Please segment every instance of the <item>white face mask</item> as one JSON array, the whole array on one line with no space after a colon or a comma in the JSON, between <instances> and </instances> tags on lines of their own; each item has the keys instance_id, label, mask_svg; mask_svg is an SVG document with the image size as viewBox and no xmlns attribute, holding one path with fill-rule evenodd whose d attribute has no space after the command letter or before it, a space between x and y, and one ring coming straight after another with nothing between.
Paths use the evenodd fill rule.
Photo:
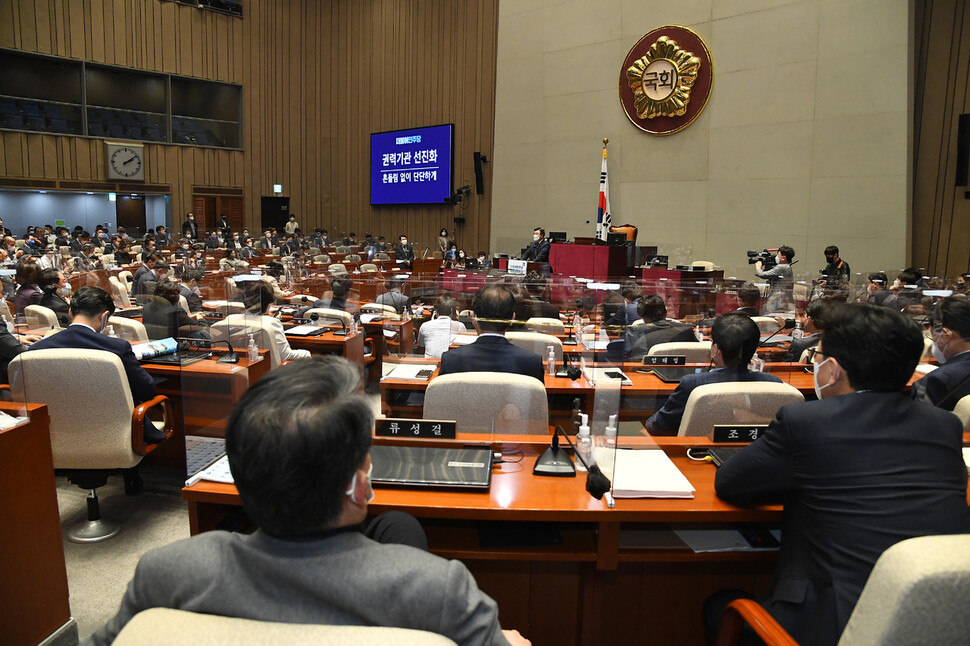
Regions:
<instances>
[{"instance_id":1,"label":"white face mask","mask_svg":"<svg viewBox=\"0 0 970 646\"><path fill-rule=\"evenodd\" d=\"M66 284L66 285L61 286L60 291L62 296L66 298L67 297L69 297L72 291L72 288L70 284Z\"/></svg>"},{"instance_id":2,"label":"white face mask","mask_svg":"<svg viewBox=\"0 0 970 646\"><path fill-rule=\"evenodd\" d=\"M939 340L942 335L942 330L935 340L933 339L931 350L933 357L940 365L943 365L947 360L945 356L945 350L949 343L948 340L942 349L938 345Z\"/></svg>"},{"instance_id":3,"label":"white face mask","mask_svg":"<svg viewBox=\"0 0 970 646\"><path fill-rule=\"evenodd\" d=\"M778 255L776 257L776 263L779 264L783 264L784 262L784 260L782 256Z\"/></svg>"},{"instance_id":4,"label":"white face mask","mask_svg":"<svg viewBox=\"0 0 970 646\"><path fill-rule=\"evenodd\" d=\"M194 216L189 216L188 220L190 221L194 221Z\"/></svg>"},{"instance_id":5,"label":"white face mask","mask_svg":"<svg viewBox=\"0 0 970 646\"><path fill-rule=\"evenodd\" d=\"M403 239L402 241L401 239L401 244L403 245L407 245L408 242L407 239Z\"/></svg>"},{"instance_id":6,"label":"white face mask","mask_svg":"<svg viewBox=\"0 0 970 646\"><path fill-rule=\"evenodd\" d=\"M814 365L813 378L814 389L817 399L823 399L822 391L827 387L831 386L831 384L820 385L818 380L819 368L832 358L830 357L821 363L817 363Z\"/></svg>"},{"instance_id":7,"label":"white face mask","mask_svg":"<svg viewBox=\"0 0 970 646\"><path fill-rule=\"evenodd\" d=\"M540 239L540 235L536 234L534 234L533 239L535 241L539 241Z\"/></svg>"},{"instance_id":8,"label":"white face mask","mask_svg":"<svg viewBox=\"0 0 970 646\"><path fill-rule=\"evenodd\" d=\"M371 477L373 469L373 462L371 462L365 477L370 492L365 504L368 504L374 500L375 494L371 482ZM346 492L346 495L350 496L352 501L357 504L359 504L355 496L355 489L357 472L355 471L353 478Z\"/></svg>"}]
</instances>

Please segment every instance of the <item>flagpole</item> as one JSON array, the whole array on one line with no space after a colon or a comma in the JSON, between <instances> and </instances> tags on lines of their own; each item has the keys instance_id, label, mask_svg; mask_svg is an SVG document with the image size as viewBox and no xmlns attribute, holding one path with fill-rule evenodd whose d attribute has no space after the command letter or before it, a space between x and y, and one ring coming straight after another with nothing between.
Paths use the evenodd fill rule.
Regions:
<instances>
[{"instance_id":1,"label":"flagpole","mask_svg":"<svg viewBox=\"0 0 970 646\"><path fill-rule=\"evenodd\" d=\"M597 222L596 237L601 240L606 240L611 222L611 217L609 205L607 173L607 149L609 138L603 138L603 159L600 180L600 189L597 213Z\"/></svg>"}]
</instances>

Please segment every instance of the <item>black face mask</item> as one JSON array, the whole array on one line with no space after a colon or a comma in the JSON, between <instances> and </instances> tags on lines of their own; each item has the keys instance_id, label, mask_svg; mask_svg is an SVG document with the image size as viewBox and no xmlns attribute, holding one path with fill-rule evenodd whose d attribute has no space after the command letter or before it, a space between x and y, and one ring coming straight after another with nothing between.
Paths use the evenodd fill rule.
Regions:
<instances>
[{"instance_id":1,"label":"black face mask","mask_svg":"<svg viewBox=\"0 0 970 646\"><path fill-rule=\"evenodd\" d=\"M826 256L826 259L827 263L831 264L835 261L835 257L833 256Z\"/></svg>"}]
</instances>

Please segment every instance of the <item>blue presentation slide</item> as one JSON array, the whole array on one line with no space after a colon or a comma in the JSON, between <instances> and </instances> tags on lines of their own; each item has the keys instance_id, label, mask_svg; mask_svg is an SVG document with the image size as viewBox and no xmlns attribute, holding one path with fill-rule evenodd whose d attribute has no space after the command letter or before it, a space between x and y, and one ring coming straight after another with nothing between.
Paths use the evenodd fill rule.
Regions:
<instances>
[{"instance_id":1,"label":"blue presentation slide","mask_svg":"<svg viewBox=\"0 0 970 646\"><path fill-rule=\"evenodd\" d=\"M394 204L443 203L444 199L451 196L452 186L452 160L453 124L371 134L371 204Z\"/></svg>"}]
</instances>

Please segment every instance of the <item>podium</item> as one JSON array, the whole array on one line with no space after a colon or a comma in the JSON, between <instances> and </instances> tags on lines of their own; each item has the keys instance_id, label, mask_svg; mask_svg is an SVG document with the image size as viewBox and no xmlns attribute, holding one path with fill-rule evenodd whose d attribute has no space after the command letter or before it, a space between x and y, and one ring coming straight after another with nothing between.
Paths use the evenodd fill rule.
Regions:
<instances>
[{"instance_id":1,"label":"podium","mask_svg":"<svg viewBox=\"0 0 970 646\"><path fill-rule=\"evenodd\" d=\"M605 280L611 277L623 277L627 275L627 247L586 244L557 244L551 244L549 260L553 274L558 274L600 280Z\"/></svg>"}]
</instances>

